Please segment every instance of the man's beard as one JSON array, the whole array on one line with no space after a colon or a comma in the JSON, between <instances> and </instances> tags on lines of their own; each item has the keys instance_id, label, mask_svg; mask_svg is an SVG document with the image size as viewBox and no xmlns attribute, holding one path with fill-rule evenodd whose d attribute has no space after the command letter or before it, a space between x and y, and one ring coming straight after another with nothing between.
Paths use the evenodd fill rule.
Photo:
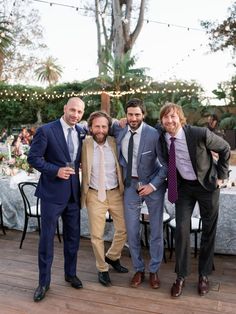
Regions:
<instances>
[{"instance_id":1,"label":"man's beard","mask_svg":"<svg viewBox=\"0 0 236 314\"><path fill-rule=\"evenodd\" d=\"M97 144L102 144L106 142L107 135L104 135L103 138L101 138L94 134L92 134L92 136L95 142L99 143Z\"/></svg>"}]
</instances>

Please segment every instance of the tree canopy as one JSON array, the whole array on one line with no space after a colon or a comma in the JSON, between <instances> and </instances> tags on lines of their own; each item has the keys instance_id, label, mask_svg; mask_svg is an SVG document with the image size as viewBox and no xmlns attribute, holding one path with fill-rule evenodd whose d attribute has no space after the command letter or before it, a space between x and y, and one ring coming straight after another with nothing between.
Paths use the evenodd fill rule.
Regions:
<instances>
[{"instance_id":1,"label":"tree canopy","mask_svg":"<svg viewBox=\"0 0 236 314\"><path fill-rule=\"evenodd\" d=\"M235 1L229 9L228 8L228 13L229 13L228 17L220 23L216 22L204 21L201 22L201 24L206 31L209 37L209 41L210 49L214 52L215 52L219 50L231 49L233 53L233 58L236 51L236 3Z\"/></svg>"}]
</instances>

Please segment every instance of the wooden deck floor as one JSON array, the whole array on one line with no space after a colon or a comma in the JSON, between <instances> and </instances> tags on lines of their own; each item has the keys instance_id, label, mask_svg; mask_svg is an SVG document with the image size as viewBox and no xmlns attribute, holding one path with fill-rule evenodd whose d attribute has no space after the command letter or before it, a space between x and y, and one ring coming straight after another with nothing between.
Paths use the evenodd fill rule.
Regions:
<instances>
[{"instance_id":1,"label":"wooden deck floor","mask_svg":"<svg viewBox=\"0 0 236 314\"><path fill-rule=\"evenodd\" d=\"M196 268L196 260L192 257L193 273L187 280L183 295L177 299L171 299L170 294L170 287L175 279L174 268L174 260L163 263L159 274L161 279L161 288L157 290L150 289L147 280L139 289L129 288L129 281L133 273L127 247L123 251L122 263L132 270L127 274L117 274L111 268L110 275L113 286L108 288L103 286L97 282L97 275L90 239L82 239L78 262L78 274L84 285L83 289L77 290L72 288L63 279L63 257L62 246L55 237L55 254L52 271L52 280L50 288L45 299L38 303L34 303L32 299L34 290L37 285L38 274L37 265L37 255L38 233L28 233L20 251L19 247L21 232L13 230L7 230L7 235L2 235L0 230L0 314L55 314L94 313L98 314L102 313L117 314L146 313L236 313L236 256L230 256L216 255L215 260L215 266L216 270L210 278L211 290L207 296L199 298L196 288L197 277ZM143 252L146 259L149 255L144 247Z\"/></svg>"}]
</instances>

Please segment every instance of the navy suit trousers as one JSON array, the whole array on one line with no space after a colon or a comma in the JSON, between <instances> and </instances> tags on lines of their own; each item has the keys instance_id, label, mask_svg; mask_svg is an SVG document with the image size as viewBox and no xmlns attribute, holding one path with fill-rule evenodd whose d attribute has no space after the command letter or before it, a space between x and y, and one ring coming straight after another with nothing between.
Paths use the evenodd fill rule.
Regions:
<instances>
[{"instance_id":1,"label":"navy suit trousers","mask_svg":"<svg viewBox=\"0 0 236 314\"><path fill-rule=\"evenodd\" d=\"M61 215L63 223L63 230L64 252L64 269L65 275L72 276L76 276L77 252L79 248L80 232L80 210L78 204L73 201L71 201L66 204L55 204L46 202L41 200L41 232L40 236L38 261L39 269L39 284L44 286L50 284L51 278L51 268L53 260L53 250L54 238L58 219Z\"/></svg>"}]
</instances>

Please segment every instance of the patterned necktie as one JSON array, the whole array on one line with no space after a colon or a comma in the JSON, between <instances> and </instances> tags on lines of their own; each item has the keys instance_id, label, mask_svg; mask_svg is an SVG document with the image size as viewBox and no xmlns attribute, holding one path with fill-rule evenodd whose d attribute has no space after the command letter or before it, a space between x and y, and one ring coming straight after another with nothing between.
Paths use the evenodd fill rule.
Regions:
<instances>
[{"instance_id":1,"label":"patterned necktie","mask_svg":"<svg viewBox=\"0 0 236 314\"><path fill-rule=\"evenodd\" d=\"M175 144L174 142L176 138L172 137L171 136L170 141L171 141L169 153L168 172L168 199L171 203L175 203L178 198L177 185L177 178L176 163L175 148Z\"/></svg>"},{"instance_id":2,"label":"patterned necktie","mask_svg":"<svg viewBox=\"0 0 236 314\"><path fill-rule=\"evenodd\" d=\"M72 138L72 134L73 128L68 128L67 142L69 154L72 162L73 160L74 162L74 146Z\"/></svg>"},{"instance_id":3,"label":"patterned necktie","mask_svg":"<svg viewBox=\"0 0 236 314\"><path fill-rule=\"evenodd\" d=\"M135 132L130 131L131 133L128 146L128 156L127 171L126 175L125 186L128 187L131 185L132 169L133 153L133 149L134 143L133 136L137 133Z\"/></svg>"},{"instance_id":4,"label":"patterned necktie","mask_svg":"<svg viewBox=\"0 0 236 314\"><path fill-rule=\"evenodd\" d=\"M106 199L105 181L105 176L104 153L103 147L102 145L98 145L99 149L100 149L99 170L99 174L98 191L98 200L102 202L104 202Z\"/></svg>"}]
</instances>

